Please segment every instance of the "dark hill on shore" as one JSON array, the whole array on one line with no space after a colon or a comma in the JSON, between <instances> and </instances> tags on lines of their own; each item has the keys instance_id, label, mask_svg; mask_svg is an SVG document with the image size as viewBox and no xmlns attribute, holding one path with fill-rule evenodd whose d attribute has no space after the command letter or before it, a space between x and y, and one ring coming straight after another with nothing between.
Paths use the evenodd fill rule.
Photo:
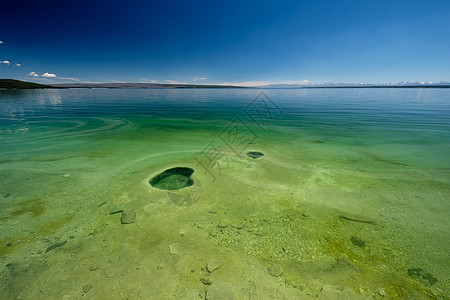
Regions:
<instances>
[{"instance_id":1,"label":"dark hill on shore","mask_svg":"<svg viewBox=\"0 0 450 300\"><path fill-rule=\"evenodd\" d=\"M0 79L0 89L39 89L52 88L52 86L35 83L11 79Z\"/></svg>"},{"instance_id":2,"label":"dark hill on shore","mask_svg":"<svg viewBox=\"0 0 450 300\"><path fill-rule=\"evenodd\" d=\"M73 88L106 88L110 89L117 88L147 88L151 89L172 88L244 88L239 86L213 85L204 85L182 84L167 84L145 83L71 83L51 84L45 85L31 82L27 82L18 80L10 79L0 79L0 89L29 89L56 88L60 89Z\"/></svg>"}]
</instances>

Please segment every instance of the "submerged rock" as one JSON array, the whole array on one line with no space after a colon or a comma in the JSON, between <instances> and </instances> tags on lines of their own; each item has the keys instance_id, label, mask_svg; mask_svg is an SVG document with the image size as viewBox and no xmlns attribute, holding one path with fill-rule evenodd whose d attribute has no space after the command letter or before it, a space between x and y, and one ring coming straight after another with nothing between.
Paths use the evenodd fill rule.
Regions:
<instances>
[{"instance_id":1,"label":"submerged rock","mask_svg":"<svg viewBox=\"0 0 450 300\"><path fill-rule=\"evenodd\" d=\"M169 250L169 253L175 255L177 255L181 253L181 249L178 243L173 243L168 246Z\"/></svg>"},{"instance_id":2,"label":"submerged rock","mask_svg":"<svg viewBox=\"0 0 450 300\"><path fill-rule=\"evenodd\" d=\"M67 241L61 241L63 242L58 242L53 244L46 249L46 252L48 252L60 247L64 245Z\"/></svg>"},{"instance_id":3,"label":"submerged rock","mask_svg":"<svg viewBox=\"0 0 450 300\"><path fill-rule=\"evenodd\" d=\"M212 283L212 282L209 278L205 277L201 277L203 278L200 278L200 281L205 285L211 285Z\"/></svg>"},{"instance_id":4,"label":"submerged rock","mask_svg":"<svg viewBox=\"0 0 450 300\"><path fill-rule=\"evenodd\" d=\"M268 268L269 274L276 277L280 276L283 272L284 271L281 265L277 264L273 264Z\"/></svg>"},{"instance_id":5,"label":"submerged rock","mask_svg":"<svg viewBox=\"0 0 450 300\"><path fill-rule=\"evenodd\" d=\"M265 155L261 152L255 151L251 151L249 152L248 152L245 154L253 159L256 159L261 157Z\"/></svg>"},{"instance_id":6,"label":"submerged rock","mask_svg":"<svg viewBox=\"0 0 450 300\"><path fill-rule=\"evenodd\" d=\"M168 169L161 173L153 177L149 182L151 186L159 189L166 190L177 190L182 188L189 187L193 185L193 181L191 177L194 172L194 169L185 167L176 167L174 168Z\"/></svg>"},{"instance_id":7,"label":"submerged rock","mask_svg":"<svg viewBox=\"0 0 450 300\"><path fill-rule=\"evenodd\" d=\"M386 295L387 295L385 290L384 288L380 288L379 290L378 288L378 295L382 297L386 297Z\"/></svg>"},{"instance_id":8,"label":"submerged rock","mask_svg":"<svg viewBox=\"0 0 450 300\"><path fill-rule=\"evenodd\" d=\"M86 284L84 285L83 285L82 289L84 293L86 293L90 291L92 289L93 285L91 284Z\"/></svg>"},{"instance_id":9,"label":"submerged rock","mask_svg":"<svg viewBox=\"0 0 450 300\"><path fill-rule=\"evenodd\" d=\"M222 222L217 225L219 228L226 228L228 225L224 222Z\"/></svg>"},{"instance_id":10,"label":"submerged rock","mask_svg":"<svg viewBox=\"0 0 450 300\"><path fill-rule=\"evenodd\" d=\"M216 269L220 268L221 264L221 261L217 259L211 259L207 264L206 269L207 267L207 271L211 273L215 271Z\"/></svg>"},{"instance_id":11,"label":"submerged rock","mask_svg":"<svg viewBox=\"0 0 450 300\"><path fill-rule=\"evenodd\" d=\"M423 269L419 268L410 268L412 269L408 269L407 274L412 278L422 281L423 283L433 285L438 282L437 278L435 278L432 274L425 272Z\"/></svg>"},{"instance_id":12,"label":"submerged rock","mask_svg":"<svg viewBox=\"0 0 450 300\"><path fill-rule=\"evenodd\" d=\"M360 247L364 247L365 245L365 241L356 237L352 236L354 237L350 237L352 238L350 239L352 243L356 246Z\"/></svg>"},{"instance_id":13,"label":"submerged rock","mask_svg":"<svg viewBox=\"0 0 450 300\"><path fill-rule=\"evenodd\" d=\"M122 211L121 222L123 224L130 224L135 222L136 216L136 212L133 210Z\"/></svg>"}]
</instances>

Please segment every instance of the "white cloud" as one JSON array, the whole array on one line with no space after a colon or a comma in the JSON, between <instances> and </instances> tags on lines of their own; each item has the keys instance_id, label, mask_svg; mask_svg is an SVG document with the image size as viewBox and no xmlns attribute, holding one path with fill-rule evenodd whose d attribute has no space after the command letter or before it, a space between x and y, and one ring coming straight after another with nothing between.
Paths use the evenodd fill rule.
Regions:
<instances>
[{"instance_id":1,"label":"white cloud","mask_svg":"<svg viewBox=\"0 0 450 300\"><path fill-rule=\"evenodd\" d=\"M157 83L157 80L148 79L142 78L140 81L140 83Z\"/></svg>"},{"instance_id":2,"label":"white cloud","mask_svg":"<svg viewBox=\"0 0 450 300\"><path fill-rule=\"evenodd\" d=\"M276 84L296 85L307 85L313 82L309 81L310 80L285 80L275 83Z\"/></svg>"},{"instance_id":3,"label":"white cloud","mask_svg":"<svg viewBox=\"0 0 450 300\"><path fill-rule=\"evenodd\" d=\"M16 67L20 67L22 65L18 63L15 64Z\"/></svg>"},{"instance_id":4,"label":"white cloud","mask_svg":"<svg viewBox=\"0 0 450 300\"><path fill-rule=\"evenodd\" d=\"M255 87L261 87L271 85L309 85L315 83L307 80L286 80L282 81L253 81L233 82L226 82L218 83L218 85L230 85L234 86Z\"/></svg>"},{"instance_id":5,"label":"white cloud","mask_svg":"<svg viewBox=\"0 0 450 300\"><path fill-rule=\"evenodd\" d=\"M34 72L31 72L27 75L35 77L39 77L39 75Z\"/></svg>"},{"instance_id":6,"label":"white cloud","mask_svg":"<svg viewBox=\"0 0 450 300\"><path fill-rule=\"evenodd\" d=\"M6 64L8 64L9 66L10 62L11 61L3 60L5 61L1 61L1 63Z\"/></svg>"},{"instance_id":7,"label":"white cloud","mask_svg":"<svg viewBox=\"0 0 450 300\"><path fill-rule=\"evenodd\" d=\"M3 41L0 41L0 44L3 44Z\"/></svg>"},{"instance_id":8,"label":"white cloud","mask_svg":"<svg viewBox=\"0 0 450 300\"><path fill-rule=\"evenodd\" d=\"M265 81L246 81L244 82L225 82L217 84L219 85L226 85L239 86L252 87L268 85L273 83L275 82Z\"/></svg>"},{"instance_id":9,"label":"white cloud","mask_svg":"<svg viewBox=\"0 0 450 300\"><path fill-rule=\"evenodd\" d=\"M71 80L79 82L88 83L93 83L95 82L91 82L83 81L77 78L69 77L58 77L58 79L63 80Z\"/></svg>"},{"instance_id":10,"label":"white cloud","mask_svg":"<svg viewBox=\"0 0 450 300\"><path fill-rule=\"evenodd\" d=\"M55 74L49 73L45 72L47 73L42 74L42 77L50 77L54 78L57 77Z\"/></svg>"},{"instance_id":11,"label":"white cloud","mask_svg":"<svg viewBox=\"0 0 450 300\"><path fill-rule=\"evenodd\" d=\"M172 84L187 84L189 83L184 81L170 80L165 80L165 83Z\"/></svg>"},{"instance_id":12,"label":"white cloud","mask_svg":"<svg viewBox=\"0 0 450 300\"><path fill-rule=\"evenodd\" d=\"M201 77L199 78L195 78L194 81L204 80L208 79L205 77Z\"/></svg>"}]
</instances>

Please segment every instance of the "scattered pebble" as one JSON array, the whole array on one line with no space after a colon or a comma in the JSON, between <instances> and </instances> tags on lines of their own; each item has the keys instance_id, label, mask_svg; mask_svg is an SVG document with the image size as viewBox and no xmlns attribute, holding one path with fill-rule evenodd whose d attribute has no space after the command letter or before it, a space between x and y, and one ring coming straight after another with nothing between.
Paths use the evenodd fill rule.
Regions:
<instances>
[{"instance_id":1,"label":"scattered pebble","mask_svg":"<svg viewBox=\"0 0 450 300\"><path fill-rule=\"evenodd\" d=\"M277 264L273 264L268 268L269 274L276 277L280 276L283 272L284 271L281 265Z\"/></svg>"},{"instance_id":2,"label":"scattered pebble","mask_svg":"<svg viewBox=\"0 0 450 300\"><path fill-rule=\"evenodd\" d=\"M304 286L297 282L295 282L291 284L293 288L294 288L298 289L302 291L304 290Z\"/></svg>"},{"instance_id":3,"label":"scattered pebble","mask_svg":"<svg viewBox=\"0 0 450 300\"><path fill-rule=\"evenodd\" d=\"M173 243L168 246L169 250L170 255L171 254L175 254L176 255L180 253L180 248L178 244L177 243Z\"/></svg>"},{"instance_id":4,"label":"scattered pebble","mask_svg":"<svg viewBox=\"0 0 450 300\"><path fill-rule=\"evenodd\" d=\"M61 241L63 242L58 242L53 244L46 249L46 252L48 252L60 247L64 245L67 241Z\"/></svg>"},{"instance_id":5,"label":"scattered pebble","mask_svg":"<svg viewBox=\"0 0 450 300\"><path fill-rule=\"evenodd\" d=\"M82 288L84 293L86 293L90 291L92 289L93 285L91 284L84 284Z\"/></svg>"},{"instance_id":6,"label":"scattered pebble","mask_svg":"<svg viewBox=\"0 0 450 300\"><path fill-rule=\"evenodd\" d=\"M195 223L194 222L194 226L195 226L200 229L203 229L204 228L201 224Z\"/></svg>"},{"instance_id":7,"label":"scattered pebble","mask_svg":"<svg viewBox=\"0 0 450 300\"><path fill-rule=\"evenodd\" d=\"M211 285L212 283L212 282L209 278L203 277L199 280L205 285Z\"/></svg>"},{"instance_id":8,"label":"scattered pebble","mask_svg":"<svg viewBox=\"0 0 450 300\"><path fill-rule=\"evenodd\" d=\"M385 290L383 289L385 288L380 288L379 290L378 288L378 293L381 297L385 297L387 295Z\"/></svg>"},{"instance_id":9,"label":"scattered pebble","mask_svg":"<svg viewBox=\"0 0 450 300\"><path fill-rule=\"evenodd\" d=\"M136 212L133 210L127 210L129 211L124 211L122 212L121 221L122 224L130 224L135 222L136 216Z\"/></svg>"},{"instance_id":10,"label":"scattered pebble","mask_svg":"<svg viewBox=\"0 0 450 300\"><path fill-rule=\"evenodd\" d=\"M231 226L234 228L239 229L243 229L244 227L245 226L241 223L233 223Z\"/></svg>"},{"instance_id":11,"label":"scattered pebble","mask_svg":"<svg viewBox=\"0 0 450 300\"><path fill-rule=\"evenodd\" d=\"M121 212L125 211L124 210L122 206L115 206L110 212L109 214L111 215L114 214Z\"/></svg>"},{"instance_id":12,"label":"scattered pebble","mask_svg":"<svg viewBox=\"0 0 450 300\"><path fill-rule=\"evenodd\" d=\"M89 271L95 271L100 268L99 267L98 265L97 265L91 265L89 269L91 270Z\"/></svg>"},{"instance_id":13,"label":"scattered pebble","mask_svg":"<svg viewBox=\"0 0 450 300\"><path fill-rule=\"evenodd\" d=\"M63 177L67 178L71 176L71 174L67 174L63 175Z\"/></svg>"},{"instance_id":14,"label":"scattered pebble","mask_svg":"<svg viewBox=\"0 0 450 300\"><path fill-rule=\"evenodd\" d=\"M212 273L214 271L219 268L220 268L221 264L221 261L217 259L211 259L207 264L206 269L207 267L208 272Z\"/></svg>"}]
</instances>

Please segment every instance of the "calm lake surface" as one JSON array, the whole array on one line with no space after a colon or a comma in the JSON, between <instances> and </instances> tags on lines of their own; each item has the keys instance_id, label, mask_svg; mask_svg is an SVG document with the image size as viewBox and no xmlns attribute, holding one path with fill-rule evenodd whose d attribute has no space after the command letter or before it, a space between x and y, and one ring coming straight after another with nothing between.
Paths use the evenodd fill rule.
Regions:
<instances>
[{"instance_id":1,"label":"calm lake surface","mask_svg":"<svg viewBox=\"0 0 450 300\"><path fill-rule=\"evenodd\" d=\"M450 299L450 89L401 89L93 89L0 91L0 299L206 299L365 299ZM149 184L150 180L162 172L175 166L195 170L189 179L174 173L175 184L190 183L179 189L164 190ZM264 156L255 159L246 155L250 151L262 152Z\"/></svg>"}]
</instances>

